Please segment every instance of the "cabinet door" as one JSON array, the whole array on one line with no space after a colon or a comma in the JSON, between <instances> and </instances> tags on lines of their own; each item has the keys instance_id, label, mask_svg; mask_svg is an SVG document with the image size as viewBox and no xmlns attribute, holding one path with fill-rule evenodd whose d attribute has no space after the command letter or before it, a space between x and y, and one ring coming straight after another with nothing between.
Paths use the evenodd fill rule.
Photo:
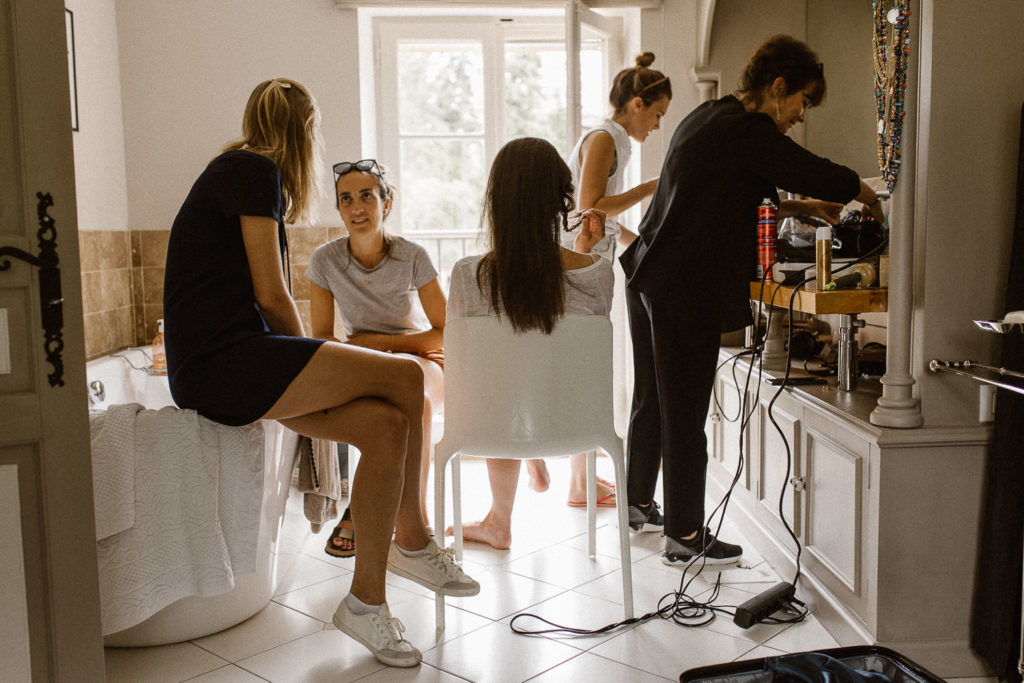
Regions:
<instances>
[{"instance_id":1,"label":"cabinet door","mask_svg":"<svg viewBox=\"0 0 1024 683\"><path fill-rule=\"evenodd\" d=\"M721 441L720 447L712 451L712 457L717 459L720 466L720 476L728 479L722 483L728 488L740 464L741 449L744 461L737 487L749 490L751 481L749 462L751 441L750 436L751 429L746 426L756 419L756 412L752 408L752 397L742 384L737 384L729 373L723 372L716 377L715 392L712 403L713 407L718 409L720 416L719 434Z\"/></svg>"},{"instance_id":2,"label":"cabinet door","mask_svg":"<svg viewBox=\"0 0 1024 683\"><path fill-rule=\"evenodd\" d=\"M799 538L803 534L801 514L802 490L804 482L802 451L801 408L796 402L780 396L768 414L773 392L760 397L756 455L756 472L757 514L767 527L789 548L793 544L792 539L786 528L787 522Z\"/></svg>"},{"instance_id":3,"label":"cabinet door","mask_svg":"<svg viewBox=\"0 0 1024 683\"><path fill-rule=\"evenodd\" d=\"M806 411L804 416L805 482L804 496L805 516L804 525L805 561L809 570L817 577L843 602L856 610L867 621L871 618L867 612L869 587L866 549L868 541L867 508L869 504L869 480L870 444L866 439L811 411Z\"/></svg>"}]
</instances>

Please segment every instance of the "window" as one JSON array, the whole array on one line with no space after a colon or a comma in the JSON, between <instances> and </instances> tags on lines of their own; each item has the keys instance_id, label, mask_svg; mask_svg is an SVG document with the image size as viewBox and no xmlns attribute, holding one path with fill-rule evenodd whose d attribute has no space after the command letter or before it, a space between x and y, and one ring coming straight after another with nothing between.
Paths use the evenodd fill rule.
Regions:
<instances>
[{"instance_id":1,"label":"window","mask_svg":"<svg viewBox=\"0 0 1024 683\"><path fill-rule=\"evenodd\" d=\"M455 262L464 255L484 250L480 238L481 205L491 161L503 143L520 136L545 137L567 157L573 140L569 140L565 29L562 17L433 17L379 17L374 20L374 35L378 154L399 188L399 199L389 220L390 229L417 241L429 250L447 288L447 278ZM605 34L584 30L580 48L582 126L590 127L605 118L613 41Z\"/></svg>"}]
</instances>

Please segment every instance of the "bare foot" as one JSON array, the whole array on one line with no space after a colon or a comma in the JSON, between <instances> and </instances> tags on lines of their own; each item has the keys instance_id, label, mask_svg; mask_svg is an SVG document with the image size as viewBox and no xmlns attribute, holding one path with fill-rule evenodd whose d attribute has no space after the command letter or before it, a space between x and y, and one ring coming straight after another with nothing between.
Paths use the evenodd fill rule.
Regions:
<instances>
[{"instance_id":1,"label":"bare foot","mask_svg":"<svg viewBox=\"0 0 1024 683\"><path fill-rule=\"evenodd\" d=\"M529 486L532 490L539 493L544 492L549 489L550 479L546 464L543 459L529 459L525 461L530 478Z\"/></svg>"},{"instance_id":2,"label":"bare foot","mask_svg":"<svg viewBox=\"0 0 1024 683\"><path fill-rule=\"evenodd\" d=\"M601 507L615 507L616 503L615 489L598 478L596 488L596 495L597 505ZM577 488L570 486L568 501L568 505L575 507L585 507L587 499L585 484L581 488Z\"/></svg>"},{"instance_id":3,"label":"bare foot","mask_svg":"<svg viewBox=\"0 0 1024 683\"><path fill-rule=\"evenodd\" d=\"M595 478L599 486L602 485L610 489L615 490L615 484L599 476Z\"/></svg>"},{"instance_id":4,"label":"bare foot","mask_svg":"<svg viewBox=\"0 0 1024 683\"><path fill-rule=\"evenodd\" d=\"M481 521L463 524L463 540L468 541L485 543L496 549L503 550L510 548L512 536L509 525L495 524L489 516ZM453 527L448 527L445 532L445 536L454 536Z\"/></svg>"}]
</instances>

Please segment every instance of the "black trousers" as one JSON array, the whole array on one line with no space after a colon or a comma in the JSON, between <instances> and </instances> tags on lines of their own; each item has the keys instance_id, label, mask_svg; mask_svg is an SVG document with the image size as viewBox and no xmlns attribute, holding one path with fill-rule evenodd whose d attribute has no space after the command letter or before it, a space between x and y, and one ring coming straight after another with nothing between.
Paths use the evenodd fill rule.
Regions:
<instances>
[{"instance_id":1,"label":"black trousers","mask_svg":"<svg viewBox=\"0 0 1024 683\"><path fill-rule=\"evenodd\" d=\"M705 319L680 305L679 297L667 292L642 293L626 288L626 294L634 361L634 389L628 433L627 460L627 494L629 503L644 505L652 501L660 468L663 474L665 533L676 540L703 528L707 456L707 441L704 429L712 392L720 342L719 321Z\"/></svg>"}]
</instances>

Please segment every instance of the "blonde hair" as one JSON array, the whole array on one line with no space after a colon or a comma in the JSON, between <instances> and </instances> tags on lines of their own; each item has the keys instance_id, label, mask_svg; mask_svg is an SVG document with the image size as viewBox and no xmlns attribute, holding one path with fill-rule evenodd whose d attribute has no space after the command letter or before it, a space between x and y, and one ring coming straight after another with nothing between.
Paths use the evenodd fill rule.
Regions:
<instances>
[{"instance_id":1,"label":"blonde hair","mask_svg":"<svg viewBox=\"0 0 1024 683\"><path fill-rule=\"evenodd\" d=\"M244 149L260 154L274 161L280 170L286 205L285 222L292 223L311 220L314 216L321 191L320 175L322 171L322 146L320 138L320 113L315 101L306 89L296 81L285 78L275 78L259 84L250 94L243 116L243 137L227 145L222 152Z\"/></svg>"}]
</instances>

